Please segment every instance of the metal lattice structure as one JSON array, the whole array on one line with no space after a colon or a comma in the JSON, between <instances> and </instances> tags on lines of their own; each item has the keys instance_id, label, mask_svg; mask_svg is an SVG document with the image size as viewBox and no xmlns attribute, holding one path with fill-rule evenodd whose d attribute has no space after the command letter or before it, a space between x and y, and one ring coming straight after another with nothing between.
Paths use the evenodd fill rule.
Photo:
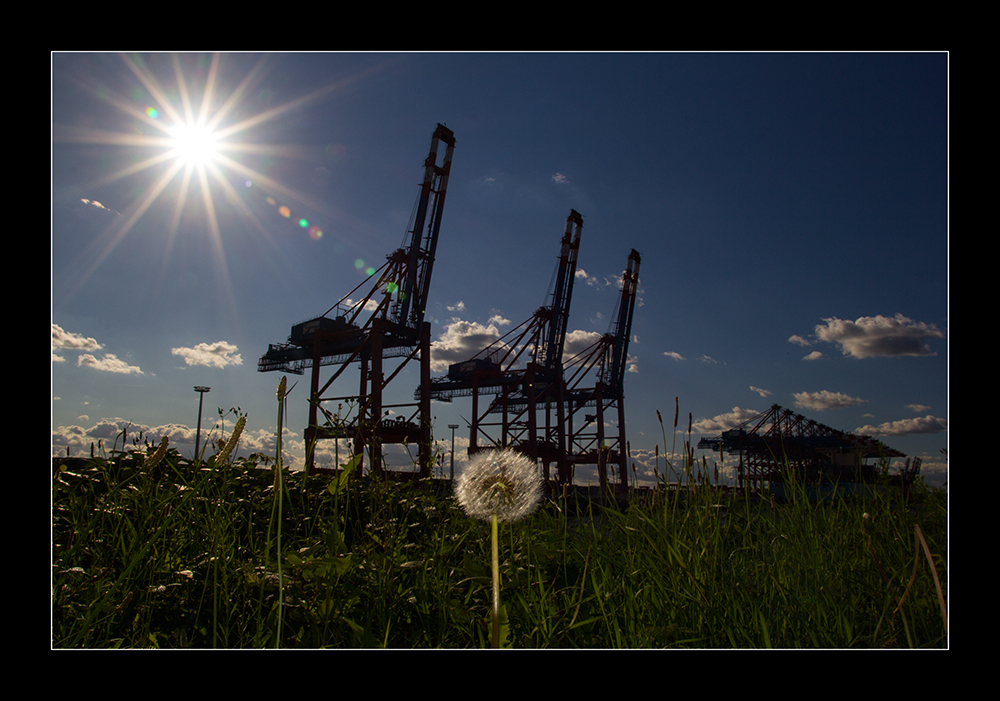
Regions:
<instances>
[{"instance_id":1,"label":"metal lattice structure","mask_svg":"<svg viewBox=\"0 0 1000 701\"><path fill-rule=\"evenodd\" d=\"M408 228L409 245L388 255L384 264L322 315L294 325L286 343L271 344L257 365L260 372L280 371L301 374L308 368L311 372L308 426L305 430L307 471L313 469L313 447L316 441L328 439L352 439L355 453L362 456L367 448L373 470L383 472L382 445L390 443L416 443L419 447L420 475L429 475L431 466L430 361L430 324L423 321L455 143L453 132L439 123L433 134L414 213ZM382 398L387 385L412 361L419 364L421 383L415 403L387 405ZM326 393L353 363L360 363L359 392L341 396L331 396ZM354 410L346 420L320 422L320 414L331 417L321 406L322 402L347 402ZM338 366L327 382L320 384L321 367ZM387 376L384 359L402 359ZM386 418L389 409L398 411L399 418ZM439 164L439 148L445 146L443 161Z\"/></svg>"},{"instance_id":2,"label":"metal lattice structure","mask_svg":"<svg viewBox=\"0 0 1000 701\"><path fill-rule=\"evenodd\" d=\"M545 305L536 310L532 316L468 360L451 365L447 375L431 381L431 397L448 403L456 396L472 396L472 419L470 423L470 455L485 449L513 447L535 460L542 459L546 464L564 453L566 439L562 436L561 393L564 385L562 359L583 224L582 216L572 209L567 218L552 290ZM544 438L539 437L539 411L543 412ZM480 398L492 397L484 411L480 406Z\"/></svg>"},{"instance_id":3,"label":"metal lattice structure","mask_svg":"<svg viewBox=\"0 0 1000 701\"><path fill-rule=\"evenodd\" d=\"M889 461L906 455L868 436L856 435L829 427L775 404L768 410L713 438L702 438L697 448L739 455L738 473L739 487L748 490L761 490L765 482L771 484L784 482L789 476L812 482L866 482L887 471Z\"/></svg>"},{"instance_id":4,"label":"metal lattice structure","mask_svg":"<svg viewBox=\"0 0 1000 701\"><path fill-rule=\"evenodd\" d=\"M618 469L616 488L623 491L627 486L627 442L625 422L624 381L628 363L628 350L639 279L640 254L633 249L628 256L626 268L622 275L619 298L611 329L593 344L565 362L567 375L563 401L565 405L564 416L567 447L563 458L571 483L574 466L582 464L596 464L601 488L606 489L609 485L607 467L614 464ZM617 421L617 431L606 431L605 419L613 415ZM577 422L582 411L583 421Z\"/></svg>"}]
</instances>

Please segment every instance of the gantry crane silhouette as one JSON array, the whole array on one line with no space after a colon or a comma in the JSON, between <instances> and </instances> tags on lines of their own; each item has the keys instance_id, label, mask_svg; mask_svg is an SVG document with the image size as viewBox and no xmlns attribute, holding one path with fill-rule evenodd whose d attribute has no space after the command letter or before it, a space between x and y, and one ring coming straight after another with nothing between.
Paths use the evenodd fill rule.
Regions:
<instances>
[{"instance_id":1,"label":"gantry crane silhouette","mask_svg":"<svg viewBox=\"0 0 1000 701\"><path fill-rule=\"evenodd\" d=\"M628 366L628 349L638 287L640 254L633 249L627 259L611 328L585 349L564 361L563 355L583 219L574 209L568 217L550 303L538 309L532 316L468 360L450 366L447 376L431 379L431 398L449 403L456 396L472 396L469 454L500 448L513 448L542 463L546 481L555 463L558 483L571 484L576 464L596 464L602 488L608 487L607 465L618 466L616 489L627 487L627 445L624 404L624 376ZM613 417L617 420L617 431L606 430L604 419ZM480 411L480 395L493 395L484 411Z\"/></svg>"},{"instance_id":2,"label":"gantry crane silhouette","mask_svg":"<svg viewBox=\"0 0 1000 701\"><path fill-rule=\"evenodd\" d=\"M385 264L321 315L294 325L286 343L272 344L258 362L259 372L282 371L302 375L307 368L311 371L308 426L305 430L306 470L313 471L316 441L332 439L352 440L354 453L363 457L367 448L372 471L385 472L381 446L393 443L416 443L418 447L419 476L429 476L431 465L430 365L430 325L424 319L455 142L453 131L438 123L432 137L414 213L408 228L409 244L388 255ZM420 382L415 403L387 405L382 397L387 386L413 360L419 364ZM360 362L360 380L358 393L342 396L327 396L327 392L352 364ZM336 417L321 407L323 402L347 402L353 409L348 417ZM330 378L320 385L321 367L338 366ZM402 358L398 365L386 376L384 359ZM389 408L397 411L398 417L387 418ZM445 152L439 165L439 149L443 143ZM367 290L360 298L355 295L367 285Z\"/></svg>"},{"instance_id":3,"label":"gantry crane silhouette","mask_svg":"<svg viewBox=\"0 0 1000 701\"><path fill-rule=\"evenodd\" d=\"M567 218L552 290L548 295L547 304L539 308L525 321L466 361L450 365L447 376L431 379L431 398L449 403L455 396L472 396L469 454L501 447L512 447L545 464L558 459L566 446L561 431L563 375L562 359L584 218L572 209ZM540 441L538 418L539 408L545 411L545 432ZM485 411L480 412L480 396L494 395ZM489 415L501 413L500 421L489 421ZM553 425L551 417L552 410L560 414ZM489 433L499 426L499 436ZM553 437L549 438L549 429L554 429Z\"/></svg>"},{"instance_id":4,"label":"gantry crane silhouette","mask_svg":"<svg viewBox=\"0 0 1000 701\"><path fill-rule=\"evenodd\" d=\"M624 381L628 365L628 350L638 289L640 254L632 248L621 279L620 293L610 330L590 346L565 361L566 372L564 396L567 447L565 452L563 473L568 473L570 483L576 464L597 464L601 489L609 487L607 465L616 465L618 469L617 490L627 489L627 440L625 424ZM617 424L614 433L606 429L606 419L613 415ZM579 412L593 407L593 414L584 412L582 423L576 423Z\"/></svg>"}]
</instances>

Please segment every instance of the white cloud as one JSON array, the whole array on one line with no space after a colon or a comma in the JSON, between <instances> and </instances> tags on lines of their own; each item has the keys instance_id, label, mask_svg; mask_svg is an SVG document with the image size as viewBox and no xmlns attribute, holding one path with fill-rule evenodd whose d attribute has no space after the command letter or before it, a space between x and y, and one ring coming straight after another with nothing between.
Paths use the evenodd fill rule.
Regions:
<instances>
[{"instance_id":1,"label":"white cloud","mask_svg":"<svg viewBox=\"0 0 1000 701\"><path fill-rule=\"evenodd\" d=\"M212 367L225 367L231 365L242 365L242 357L235 351L239 349L234 345L221 340L213 343L201 343L192 348L172 348L171 353L184 358L186 365L191 366L202 365Z\"/></svg>"},{"instance_id":2,"label":"white cloud","mask_svg":"<svg viewBox=\"0 0 1000 701\"><path fill-rule=\"evenodd\" d=\"M567 333L564 345L564 358L568 359L588 348L602 338L602 334L594 331L573 330Z\"/></svg>"},{"instance_id":3,"label":"white cloud","mask_svg":"<svg viewBox=\"0 0 1000 701\"><path fill-rule=\"evenodd\" d=\"M663 354L664 355L678 361L684 360L684 357L680 353L670 351L670 352L665 351Z\"/></svg>"},{"instance_id":4,"label":"white cloud","mask_svg":"<svg viewBox=\"0 0 1000 701\"><path fill-rule=\"evenodd\" d=\"M692 432L700 434L717 434L734 427L752 418L760 413L759 411L734 407L732 411L718 415L710 419L700 419L692 423Z\"/></svg>"},{"instance_id":5,"label":"white cloud","mask_svg":"<svg viewBox=\"0 0 1000 701\"><path fill-rule=\"evenodd\" d=\"M600 285L600 280L595 276L588 274L583 268L578 268L575 272L575 278L583 280L588 286L596 286Z\"/></svg>"},{"instance_id":6,"label":"white cloud","mask_svg":"<svg viewBox=\"0 0 1000 701\"><path fill-rule=\"evenodd\" d=\"M77 360L77 365L92 368L101 371L125 374L146 374L137 366L132 366L119 359L113 354L105 354L103 358L99 360L94 355L88 354L81 354Z\"/></svg>"},{"instance_id":7,"label":"white cloud","mask_svg":"<svg viewBox=\"0 0 1000 701\"><path fill-rule=\"evenodd\" d=\"M494 324L498 326L505 326L510 324L512 322L510 320L505 318L500 314L496 314L491 316L489 320L489 324Z\"/></svg>"},{"instance_id":8,"label":"white cloud","mask_svg":"<svg viewBox=\"0 0 1000 701\"><path fill-rule=\"evenodd\" d=\"M82 335L66 331L56 324L52 322L51 326L52 342L52 349L83 350L93 351L101 349L102 345L92 338L82 336Z\"/></svg>"},{"instance_id":9,"label":"white cloud","mask_svg":"<svg viewBox=\"0 0 1000 701\"><path fill-rule=\"evenodd\" d=\"M856 405L868 401L858 398L852 397L842 393L831 392L827 390L813 393L805 392L794 393L795 405L800 408L810 409L819 411L828 409L843 408Z\"/></svg>"},{"instance_id":10,"label":"white cloud","mask_svg":"<svg viewBox=\"0 0 1000 701\"><path fill-rule=\"evenodd\" d=\"M558 184L562 184L568 182L567 177L561 173L556 172L552 177L553 182Z\"/></svg>"},{"instance_id":11,"label":"white cloud","mask_svg":"<svg viewBox=\"0 0 1000 701\"><path fill-rule=\"evenodd\" d=\"M801 346L810 346L812 345L809 341L802 337L797 335L792 335L788 340L789 342L794 343Z\"/></svg>"},{"instance_id":12,"label":"white cloud","mask_svg":"<svg viewBox=\"0 0 1000 701\"><path fill-rule=\"evenodd\" d=\"M750 390L758 394L763 398L765 398L772 395L772 392L767 390L752 386L750 386Z\"/></svg>"},{"instance_id":13,"label":"white cloud","mask_svg":"<svg viewBox=\"0 0 1000 701\"><path fill-rule=\"evenodd\" d=\"M447 370L451 364L467 360L484 348L500 338L500 332L495 324L485 326L476 322L469 322L456 319L446 326L442 335L435 341L431 343L431 368L433 372L441 372Z\"/></svg>"},{"instance_id":14,"label":"white cloud","mask_svg":"<svg viewBox=\"0 0 1000 701\"><path fill-rule=\"evenodd\" d=\"M465 306L464 301L460 301L453 305L447 305L446 308L449 311L465 311Z\"/></svg>"},{"instance_id":15,"label":"white cloud","mask_svg":"<svg viewBox=\"0 0 1000 701\"><path fill-rule=\"evenodd\" d=\"M823 357L823 353L818 351L813 351L807 355L802 358L802 360L811 361L816 360Z\"/></svg>"},{"instance_id":16,"label":"white cloud","mask_svg":"<svg viewBox=\"0 0 1000 701\"><path fill-rule=\"evenodd\" d=\"M876 426L868 425L857 428L854 433L873 436L899 436L915 434L929 434L947 431L947 420L929 415L926 416L883 423Z\"/></svg>"},{"instance_id":17,"label":"white cloud","mask_svg":"<svg viewBox=\"0 0 1000 701\"><path fill-rule=\"evenodd\" d=\"M927 343L925 339L942 338L946 335L934 325L914 321L899 313L892 318L880 315L873 317L862 317L854 321L831 318L824 319L825 324L815 326L817 339L837 344L844 354L857 358L863 358L885 356L920 356L937 355Z\"/></svg>"},{"instance_id":18,"label":"white cloud","mask_svg":"<svg viewBox=\"0 0 1000 701\"><path fill-rule=\"evenodd\" d=\"M639 373L638 363L638 359L636 356L628 355L626 364L627 368L627 372L634 373Z\"/></svg>"},{"instance_id":19,"label":"white cloud","mask_svg":"<svg viewBox=\"0 0 1000 701\"><path fill-rule=\"evenodd\" d=\"M930 406L919 404L909 404L905 407L917 413L928 412L931 408Z\"/></svg>"}]
</instances>

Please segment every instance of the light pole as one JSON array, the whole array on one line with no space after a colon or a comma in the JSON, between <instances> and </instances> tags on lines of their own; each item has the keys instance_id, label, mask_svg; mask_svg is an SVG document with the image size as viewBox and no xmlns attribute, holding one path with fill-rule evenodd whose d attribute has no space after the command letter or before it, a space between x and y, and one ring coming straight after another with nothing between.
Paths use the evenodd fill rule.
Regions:
<instances>
[{"instance_id":1,"label":"light pole","mask_svg":"<svg viewBox=\"0 0 1000 701\"><path fill-rule=\"evenodd\" d=\"M454 450L455 430L460 426L456 424L449 424L448 427L452 430L451 443L451 456L450 475L450 479L454 482Z\"/></svg>"},{"instance_id":2,"label":"light pole","mask_svg":"<svg viewBox=\"0 0 1000 701\"><path fill-rule=\"evenodd\" d=\"M199 453L200 443L200 431L202 412L202 406L204 393L210 391L210 387L204 386L195 386L194 390L200 393L198 414L195 452L194 459L197 461Z\"/></svg>"}]
</instances>

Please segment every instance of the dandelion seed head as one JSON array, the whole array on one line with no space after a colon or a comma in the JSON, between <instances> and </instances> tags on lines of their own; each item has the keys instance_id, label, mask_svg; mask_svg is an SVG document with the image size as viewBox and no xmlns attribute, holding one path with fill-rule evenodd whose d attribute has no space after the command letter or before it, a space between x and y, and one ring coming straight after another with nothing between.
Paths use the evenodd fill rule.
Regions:
<instances>
[{"instance_id":1,"label":"dandelion seed head","mask_svg":"<svg viewBox=\"0 0 1000 701\"><path fill-rule=\"evenodd\" d=\"M530 515L538 506L542 497L542 480L536 464L526 456L509 449L499 451L482 452L474 456L458 479L455 488L456 497L466 514L474 518L489 519L495 515L498 521L515 521Z\"/></svg>"}]
</instances>

